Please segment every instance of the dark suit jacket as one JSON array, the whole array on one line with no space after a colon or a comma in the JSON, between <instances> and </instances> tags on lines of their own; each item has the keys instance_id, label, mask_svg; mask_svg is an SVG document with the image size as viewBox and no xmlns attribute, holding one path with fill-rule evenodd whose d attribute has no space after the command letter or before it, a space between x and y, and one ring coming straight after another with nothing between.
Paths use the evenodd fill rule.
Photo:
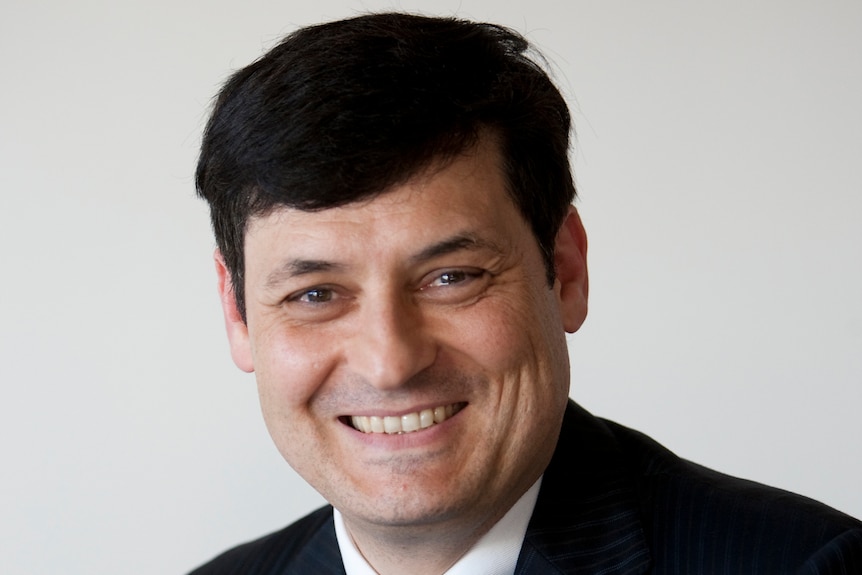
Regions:
<instances>
[{"instance_id":1,"label":"dark suit jacket","mask_svg":"<svg viewBox=\"0 0 862 575\"><path fill-rule=\"evenodd\" d=\"M516 575L549 574L583 574L740 575L827 574L862 575L862 523L817 502L787 492L723 475L679 458L644 435L591 415L570 401L553 459L545 472L538 500L529 524L516 569ZM324 507L281 531L230 550L190 575L344 575L330 507Z\"/></svg>"}]
</instances>

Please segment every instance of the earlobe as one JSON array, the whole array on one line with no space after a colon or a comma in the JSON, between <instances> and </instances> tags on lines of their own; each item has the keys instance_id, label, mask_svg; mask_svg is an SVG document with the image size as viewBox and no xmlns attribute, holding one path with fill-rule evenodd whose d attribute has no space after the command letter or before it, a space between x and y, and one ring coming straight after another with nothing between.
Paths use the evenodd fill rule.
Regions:
<instances>
[{"instance_id":1,"label":"earlobe","mask_svg":"<svg viewBox=\"0 0 862 575\"><path fill-rule=\"evenodd\" d=\"M230 346L232 358L235 364L242 370L249 373L254 371L248 328L237 307L231 275L227 268L222 255L218 249L214 252L214 258L218 280L218 289L224 316L225 325Z\"/></svg>"},{"instance_id":2,"label":"earlobe","mask_svg":"<svg viewBox=\"0 0 862 575\"><path fill-rule=\"evenodd\" d=\"M557 235L555 243L555 258L556 280L559 301L564 327L567 332L573 333L579 329L586 318L589 287L586 259L587 247L587 238L577 210L572 205Z\"/></svg>"}]
</instances>

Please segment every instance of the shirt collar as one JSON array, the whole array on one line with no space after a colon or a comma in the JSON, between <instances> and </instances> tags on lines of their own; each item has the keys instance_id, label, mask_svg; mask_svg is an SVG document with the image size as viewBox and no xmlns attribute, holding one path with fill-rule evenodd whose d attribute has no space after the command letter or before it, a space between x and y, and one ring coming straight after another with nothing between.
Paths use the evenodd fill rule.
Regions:
<instances>
[{"instance_id":1,"label":"shirt collar","mask_svg":"<svg viewBox=\"0 0 862 575\"><path fill-rule=\"evenodd\" d=\"M498 522L463 556L450 568L443 575L513 575L529 521L538 497L541 477L532 486ZM343 518L338 510L334 508L334 519L336 535L345 569L346 575L377 575L376 571L368 564L355 545L344 524Z\"/></svg>"}]
</instances>

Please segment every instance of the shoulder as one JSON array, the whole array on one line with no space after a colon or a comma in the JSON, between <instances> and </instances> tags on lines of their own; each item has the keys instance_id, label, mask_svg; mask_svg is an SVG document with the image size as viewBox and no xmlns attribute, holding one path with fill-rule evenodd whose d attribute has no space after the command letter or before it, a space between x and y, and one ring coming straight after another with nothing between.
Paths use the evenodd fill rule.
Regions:
<instances>
[{"instance_id":1,"label":"shoulder","mask_svg":"<svg viewBox=\"0 0 862 575\"><path fill-rule=\"evenodd\" d=\"M331 506L326 506L315 511L283 529L228 550L190 573L189 575L266 575L289 572L301 572L308 555L313 557L312 564L307 567L315 572L324 573L328 571L322 566L313 563L335 563L336 572L341 563L334 531L332 510Z\"/></svg>"},{"instance_id":2,"label":"shoulder","mask_svg":"<svg viewBox=\"0 0 862 575\"><path fill-rule=\"evenodd\" d=\"M618 444L626 460L637 495L645 535L649 541L654 560L677 564L684 560L690 563L688 572L709 572L721 565L725 568L737 567L743 572L756 566L783 570L799 569L801 573L828 573L852 566L862 570L862 522L812 499L773 487L727 475L680 458L647 436L612 422L601 420Z\"/></svg>"}]
</instances>

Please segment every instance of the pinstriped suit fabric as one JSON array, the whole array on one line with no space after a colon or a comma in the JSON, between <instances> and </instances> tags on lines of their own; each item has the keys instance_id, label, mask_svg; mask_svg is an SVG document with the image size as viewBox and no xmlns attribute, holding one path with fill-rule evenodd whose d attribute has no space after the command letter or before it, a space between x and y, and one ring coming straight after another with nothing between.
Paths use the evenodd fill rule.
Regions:
<instances>
[{"instance_id":1,"label":"pinstriped suit fabric","mask_svg":"<svg viewBox=\"0 0 862 575\"><path fill-rule=\"evenodd\" d=\"M680 459L642 434L592 416L578 406L570 402L552 462L547 469L516 568L516 575L862 575L862 523L810 499L754 483L730 477ZM344 575L334 531L331 508L323 508L281 531L227 552L190 575Z\"/></svg>"}]
</instances>

